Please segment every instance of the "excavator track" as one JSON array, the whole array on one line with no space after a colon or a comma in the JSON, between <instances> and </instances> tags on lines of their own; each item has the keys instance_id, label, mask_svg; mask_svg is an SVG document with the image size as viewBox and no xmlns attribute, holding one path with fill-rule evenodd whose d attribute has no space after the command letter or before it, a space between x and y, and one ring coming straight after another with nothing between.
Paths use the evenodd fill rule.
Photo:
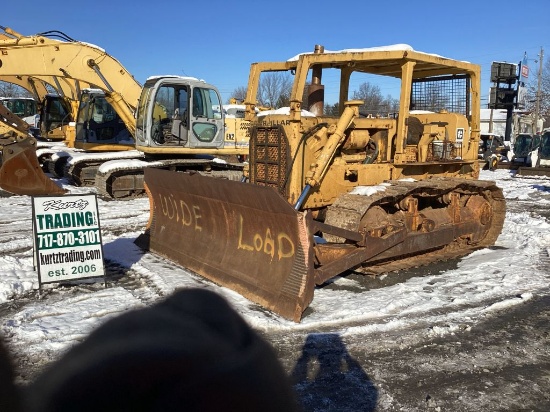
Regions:
<instances>
[{"instance_id":1,"label":"excavator track","mask_svg":"<svg viewBox=\"0 0 550 412\"><path fill-rule=\"evenodd\" d=\"M242 180L242 164L216 163L210 159L192 158L189 159L178 159L158 160L149 162L145 162L140 160L129 161L124 164L120 163L113 167L106 167L107 165L100 168L95 176L95 185L101 197L122 200L129 200L134 198L147 196L144 185L144 171L146 167L155 168L166 169L174 171L192 171L202 175L236 181Z\"/></svg>"},{"instance_id":2,"label":"excavator track","mask_svg":"<svg viewBox=\"0 0 550 412\"><path fill-rule=\"evenodd\" d=\"M60 167L64 167L63 175L73 182L77 186L96 186L96 176L101 166L107 162L113 160L127 162L131 164L135 159L143 159L143 154L137 151L124 151L122 152L113 152L109 154L100 152L92 153L76 153L71 156L71 159L64 161Z\"/></svg>"},{"instance_id":3,"label":"excavator track","mask_svg":"<svg viewBox=\"0 0 550 412\"><path fill-rule=\"evenodd\" d=\"M379 207L385 210L390 210L405 199L411 197L419 199L428 209L437 206L430 203L453 192L464 198L474 195L482 196L489 203L491 211L490 222L486 223L483 237L474 241L458 237L451 243L430 248L429 243L423 253L399 256L393 256L383 259L376 257L366 262L356 270L361 273L375 275L427 265L436 262L464 256L477 249L493 245L501 232L505 216L505 200L501 191L494 182L486 181L445 178L433 178L427 180L410 182L404 181L390 182L382 190L368 196L364 196L353 194L347 194L338 199L329 209L325 223L357 231L366 231L374 229L367 227L360 228L360 221L370 208Z\"/></svg>"}]
</instances>

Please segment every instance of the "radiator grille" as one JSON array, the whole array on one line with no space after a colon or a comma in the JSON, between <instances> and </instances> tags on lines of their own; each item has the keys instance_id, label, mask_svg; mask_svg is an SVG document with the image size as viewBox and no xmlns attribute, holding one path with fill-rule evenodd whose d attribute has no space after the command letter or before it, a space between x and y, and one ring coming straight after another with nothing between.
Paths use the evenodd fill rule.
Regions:
<instances>
[{"instance_id":1,"label":"radiator grille","mask_svg":"<svg viewBox=\"0 0 550 412\"><path fill-rule=\"evenodd\" d=\"M278 191L283 195L287 196L286 179L286 173L289 162L288 146L288 142L283 128L279 126L267 127L256 127L252 130L252 134L250 142L250 156L251 160L250 181L255 184L272 187Z\"/></svg>"}]
</instances>

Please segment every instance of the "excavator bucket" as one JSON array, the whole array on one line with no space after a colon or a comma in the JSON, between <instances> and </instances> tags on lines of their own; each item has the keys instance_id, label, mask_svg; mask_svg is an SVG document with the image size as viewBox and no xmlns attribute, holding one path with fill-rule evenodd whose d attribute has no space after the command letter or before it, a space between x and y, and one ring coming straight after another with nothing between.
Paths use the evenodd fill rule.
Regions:
<instances>
[{"instance_id":1,"label":"excavator bucket","mask_svg":"<svg viewBox=\"0 0 550 412\"><path fill-rule=\"evenodd\" d=\"M7 145L4 145L2 151L2 162L0 170L0 188L6 191L19 195L58 195L63 194L67 191L57 185L45 175L41 168L36 155L36 144L34 139L29 137Z\"/></svg>"},{"instance_id":2,"label":"excavator bucket","mask_svg":"<svg viewBox=\"0 0 550 412\"><path fill-rule=\"evenodd\" d=\"M315 286L313 278L313 239L309 234L310 217L306 214L295 211L291 205L273 189L222 179L202 176L198 174L176 173L148 167L145 172L145 185L150 201L150 220L146 231L135 241L141 248L152 251L194 271L213 282L236 291L250 300L286 318L298 322L304 310L312 300Z\"/></svg>"}]
</instances>

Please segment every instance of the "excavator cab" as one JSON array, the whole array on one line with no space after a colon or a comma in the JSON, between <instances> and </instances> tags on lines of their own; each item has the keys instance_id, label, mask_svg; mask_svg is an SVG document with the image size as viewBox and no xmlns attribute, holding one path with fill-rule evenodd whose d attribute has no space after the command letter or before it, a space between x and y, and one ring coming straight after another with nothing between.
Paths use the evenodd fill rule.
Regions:
<instances>
[{"instance_id":1,"label":"excavator cab","mask_svg":"<svg viewBox=\"0 0 550 412\"><path fill-rule=\"evenodd\" d=\"M45 95L40 108L41 117L40 130L41 136L51 140L65 140L66 136L66 129L73 120L71 106L66 99L56 94L48 93L50 94Z\"/></svg>"},{"instance_id":2,"label":"excavator cab","mask_svg":"<svg viewBox=\"0 0 550 412\"><path fill-rule=\"evenodd\" d=\"M19 117L26 122L33 128L38 128L40 121L40 116L38 112L38 106L37 102L33 98L23 97L12 97L8 98L0 98L0 102L4 104L11 112Z\"/></svg>"},{"instance_id":3,"label":"excavator cab","mask_svg":"<svg viewBox=\"0 0 550 412\"><path fill-rule=\"evenodd\" d=\"M111 146L113 150L124 150L133 149L134 141L125 124L107 99L104 92L98 89L84 89L81 94L80 101L76 123L76 136L74 144L75 148L93 151L104 151L107 147Z\"/></svg>"},{"instance_id":4,"label":"excavator cab","mask_svg":"<svg viewBox=\"0 0 550 412\"><path fill-rule=\"evenodd\" d=\"M197 79L188 78L172 77L153 78L146 81L138 105L136 127L137 150L160 152L164 150L172 152L174 148L224 148L224 122L220 94L215 87Z\"/></svg>"}]
</instances>

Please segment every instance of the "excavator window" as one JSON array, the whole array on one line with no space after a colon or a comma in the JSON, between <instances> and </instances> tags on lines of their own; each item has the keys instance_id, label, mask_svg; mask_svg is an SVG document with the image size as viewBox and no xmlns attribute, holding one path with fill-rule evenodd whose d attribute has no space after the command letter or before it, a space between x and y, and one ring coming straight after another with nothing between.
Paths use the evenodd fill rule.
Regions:
<instances>
[{"instance_id":1,"label":"excavator window","mask_svg":"<svg viewBox=\"0 0 550 412\"><path fill-rule=\"evenodd\" d=\"M46 130L51 130L61 126L71 121L70 114L60 98L47 98L45 111L46 115L45 124Z\"/></svg>"},{"instance_id":2,"label":"excavator window","mask_svg":"<svg viewBox=\"0 0 550 412\"><path fill-rule=\"evenodd\" d=\"M117 117L116 113L111 105L107 101L104 97L95 97L93 104L93 120L98 124L109 122L113 120Z\"/></svg>"},{"instance_id":3,"label":"excavator window","mask_svg":"<svg viewBox=\"0 0 550 412\"><path fill-rule=\"evenodd\" d=\"M166 116L170 119L173 115L176 107L175 102L175 98L176 92L174 87L167 85L168 86L163 86L159 88L156 95L155 100L158 104L164 108Z\"/></svg>"},{"instance_id":4,"label":"excavator window","mask_svg":"<svg viewBox=\"0 0 550 412\"><path fill-rule=\"evenodd\" d=\"M221 111L221 106L219 98L216 92L211 89L197 87L193 89L193 116L198 117L204 117L210 119L221 119L222 116Z\"/></svg>"},{"instance_id":5,"label":"excavator window","mask_svg":"<svg viewBox=\"0 0 550 412\"><path fill-rule=\"evenodd\" d=\"M7 108L13 113L21 118L33 115L37 113L37 102L31 99L19 98L14 98L12 99L8 99L4 101Z\"/></svg>"},{"instance_id":6,"label":"excavator window","mask_svg":"<svg viewBox=\"0 0 550 412\"><path fill-rule=\"evenodd\" d=\"M188 115L189 97L189 92L186 86L168 84L160 86L155 96L151 135L153 140L158 144L170 144L181 145L187 142ZM138 114L138 123L140 118Z\"/></svg>"},{"instance_id":7,"label":"excavator window","mask_svg":"<svg viewBox=\"0 0 550 412\"><path fill-rule=\"evenodd\" d=\"M193 124L192 128L194 134L199 141L204 142L212 142L216 136L218 131L215 124L208 122L203 122L201 118L210 119L221 119L221 106L219 98L216 92L211 89L197 87L193 89L193 116L201 120Z\"/></svg>"},{"instance_id":8,"label":"excavator window","mask_svg":"<svg viewBox=\"0 0 550 412\"><path fill-rule=\"evenodd\" d=\"M202 93L200 88L195 88L193 92L193 116L197 117L201 116L203 117L207 117L205 114L205 107L203 103Z\"/></svg>"},{"instance_id":9,"label":"excavator window","mask_svg":"<svg viewBox=\"0 0 550 412\"><path fill-rule=\"evenodd\" d=\"M136 139L142 142L146 141L145 131L147 130L148 121L147 120L147 109L150 98L151 92L151 87L146 84L143 88L138 102L138 106L136 116Z\"/></svg>"},{"instance_id":10,"label":"excavator window","mask_svg":"<svg viewBox=\"0 0 550 412\"><path fill-rule=\"evenodd\" d=\"M174 119L180 120L183 125L187 127L188 121L188 116L189 93L186 87L179 90L178 95L176 112L174 114Z\"/></svg>"}]
</instances>

